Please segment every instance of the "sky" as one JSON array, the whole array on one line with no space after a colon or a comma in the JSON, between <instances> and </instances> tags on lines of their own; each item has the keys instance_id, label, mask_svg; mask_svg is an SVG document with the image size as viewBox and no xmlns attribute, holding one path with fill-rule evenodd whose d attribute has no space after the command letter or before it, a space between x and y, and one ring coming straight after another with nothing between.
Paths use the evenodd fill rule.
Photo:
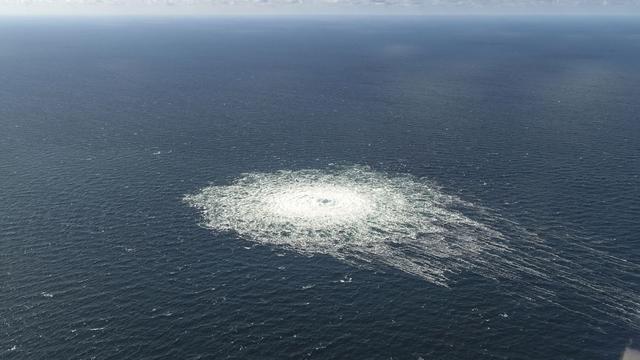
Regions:
<instances>
[{"instance_id":1,"label":"sky","mask_svg":"<svg viewBox=\"0 0 640 360\"><path fill-rule=\"evenodd\" d=\"M184 15L214 15L295 14L396 14L400 15L457 14L625 14L640 15L640 0L0 0L0 15Z\"/></svg>"}]
</instances>

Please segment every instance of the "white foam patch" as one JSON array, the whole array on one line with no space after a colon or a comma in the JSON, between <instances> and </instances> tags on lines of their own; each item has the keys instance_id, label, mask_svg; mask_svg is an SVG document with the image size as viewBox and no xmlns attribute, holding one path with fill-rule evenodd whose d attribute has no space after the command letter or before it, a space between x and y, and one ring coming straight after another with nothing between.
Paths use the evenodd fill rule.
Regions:
<instances>
[{"instance_id":1,"label":"white foam patch","mask_svg":"<svg viewBox=\"0 0 640 360\"><path fill-rule=\"evenodd\" d=\"M206 226L214 230L235 232L245 239L265 244L283 246L302 254L326 254L345 261L366 264L384 264L405 272L417 275L439 285L447 285L450 275L473 266L473 260L487 250L495 251L500 249L500 233L464 215L463 210L476 211L480 209L456 197L444 194L432 183L406 175L388 176L365 167L356 166L322 170L281 171L274 173L247 173L230 185L207 187L197 194L186 197L187 201L203 211Z\"/></svg>"},{"instance_id":2,"label":"white foam patch","mask_svg":"<svg viewBox=\"0 0 640 360\"><path fill-rule=\"evenodd\" d=\"M351 166L320 170L280 171L273 173L249 173L226 185L213 185L185 198L188 203L202 210L204 226L218 232L232 232L244 239L262 244L283 247L302 254L324 254L348 263L368 267L387 266L422 278L437 285L450 286L455 280L455 275L465 271L496 279L518 279L525 284L521 296L530 299L543 299L554 302L554 291L544 286L560 283L574 291L576 295L593 301L595 311L615 314L629 322L637 323L640 306L638 292L627 289L622 279L637 271L638 266L577 244L573 250L601 262L606 262L619 271L615 278L595 278L592 270L560 255L555 249L524 229L486 209L445 193L433 182L407 175L390 175L359 166ZM508 237L495 229L508 230ZM517 248L511 245L518 241Z\"/></svg>"}]
</instances>

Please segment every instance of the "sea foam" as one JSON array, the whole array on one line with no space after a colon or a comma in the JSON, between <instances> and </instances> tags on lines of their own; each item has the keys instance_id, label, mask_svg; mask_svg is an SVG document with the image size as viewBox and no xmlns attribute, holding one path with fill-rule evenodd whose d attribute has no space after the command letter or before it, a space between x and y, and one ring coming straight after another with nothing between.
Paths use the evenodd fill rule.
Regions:
<instances>
[{"instance_id":1,"label":"sea foam","mask_svg":"<svg viewBox=\"0 0 640 360\"><path fill-rule=\"evenodd\" d=\"M501 252L504 248L501 233L469 217L464 213L478 213L482 209L455 196L445 194L432 182L407 175L389 175L360 166L351 166L320 170L280 171L273 173L255 173L245 174L229 185L207 187L197 194L187 196L185 200L203 211L205 226L214 230L233 232L248 240L265 244L282 246L302 254L325 254L341 260L363 264L382 264L413 274L440 285L447 285L452 275L475 266L475 262L487 252Z\"/></svg>"},{"instance_id":2,"label":"sea foam","mask_svg":"<svg viewBox=\"0 0 640 360\"><path fill-rule=\"evenodd\" d=\"M638 266L580 244L564 244L585 256L587 261L596 260L617 271L614 277L606 277L579 263L517 224L500 216L496 212L446 193L432 181L405 174L389 174L361 166L344 166L326 169L284 170L271 173L247 173L228 184L208 186L197 193L184 197L189 204L201 210L204 226L217 232L235 233L242 239L270 246L275 246L306 255L324 254L353 265L371 268L387 267L414 275L439 286L452 286L459 274L466 271L497 280L509 279L522 282L518 294L527 299L550 301L567 308L556 301L554 288L565 287L578 296L593 300L593 310L617 316L630 323L638 324L640 304L638 292L627 287L622 279L639 271Z\"/></svg>"}]
</instances>

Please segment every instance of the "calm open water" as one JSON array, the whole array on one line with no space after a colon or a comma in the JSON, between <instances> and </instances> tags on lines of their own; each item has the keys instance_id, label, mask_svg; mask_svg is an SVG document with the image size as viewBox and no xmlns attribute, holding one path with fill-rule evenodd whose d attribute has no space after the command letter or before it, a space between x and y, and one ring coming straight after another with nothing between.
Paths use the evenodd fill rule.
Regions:
<instances>
[{"instance_id":1,"label":"calm open water","mask_svg":"<svg viewBox=\"0 0 640 360\"><path fill-rule=\"evenodd\" d=\"M639 341L640 229L640 19L636 18L478 18L259 18L123 19L5 18L0 20L0 359L304 359L616 359L631 340ZM406 173L438 183L444 192L485 207L538 237L561 259L565 274L575 274L587 284L609 284L619 292L578 294L568 283L518 278L486 278L472 271L460 273L449 287L439 286L392 268L351 266L328 256L307 256L204 229L199 213L182 199L211 183L226 184L247 172L328 168L334 164L365 165L382 174ZM527 243L514 238L512 246L526 259ZM498 229L509 239L511 229Z\"/></svg>"}]
</instances>

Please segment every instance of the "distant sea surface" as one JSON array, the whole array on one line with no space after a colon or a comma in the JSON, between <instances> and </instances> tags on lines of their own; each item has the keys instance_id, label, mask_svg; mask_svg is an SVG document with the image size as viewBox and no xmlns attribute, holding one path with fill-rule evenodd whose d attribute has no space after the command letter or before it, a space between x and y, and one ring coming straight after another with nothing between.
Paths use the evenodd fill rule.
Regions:
<instances>
[{"instance_id":1,"label":"distant sea surface","mask_svg":"<svg viewBox=\"0 0 640 360\"><path fill-rule=\"evenodd\" d=\"M167 18L106 18L0 18L0 359L618 359L625 347L640 345L640 17L523 17ZM228 185L245 173L328 169L338 165L363 167L388 177L403 173L436 184L445 193L489 210L502 220L490 226L502 234L523 263L539 264L542 255L527 250L541 242L547 251L540 277L483 276L472 269L454 274L446 287L387 266L357 266L323 254L312 256L274 245L258 244L240 234L208 230L198 210L183 200L211 184ZM522 228L517 236L502 223ZM523 240L524 231L537 240Z\"/></svg>"}]
</instances>

